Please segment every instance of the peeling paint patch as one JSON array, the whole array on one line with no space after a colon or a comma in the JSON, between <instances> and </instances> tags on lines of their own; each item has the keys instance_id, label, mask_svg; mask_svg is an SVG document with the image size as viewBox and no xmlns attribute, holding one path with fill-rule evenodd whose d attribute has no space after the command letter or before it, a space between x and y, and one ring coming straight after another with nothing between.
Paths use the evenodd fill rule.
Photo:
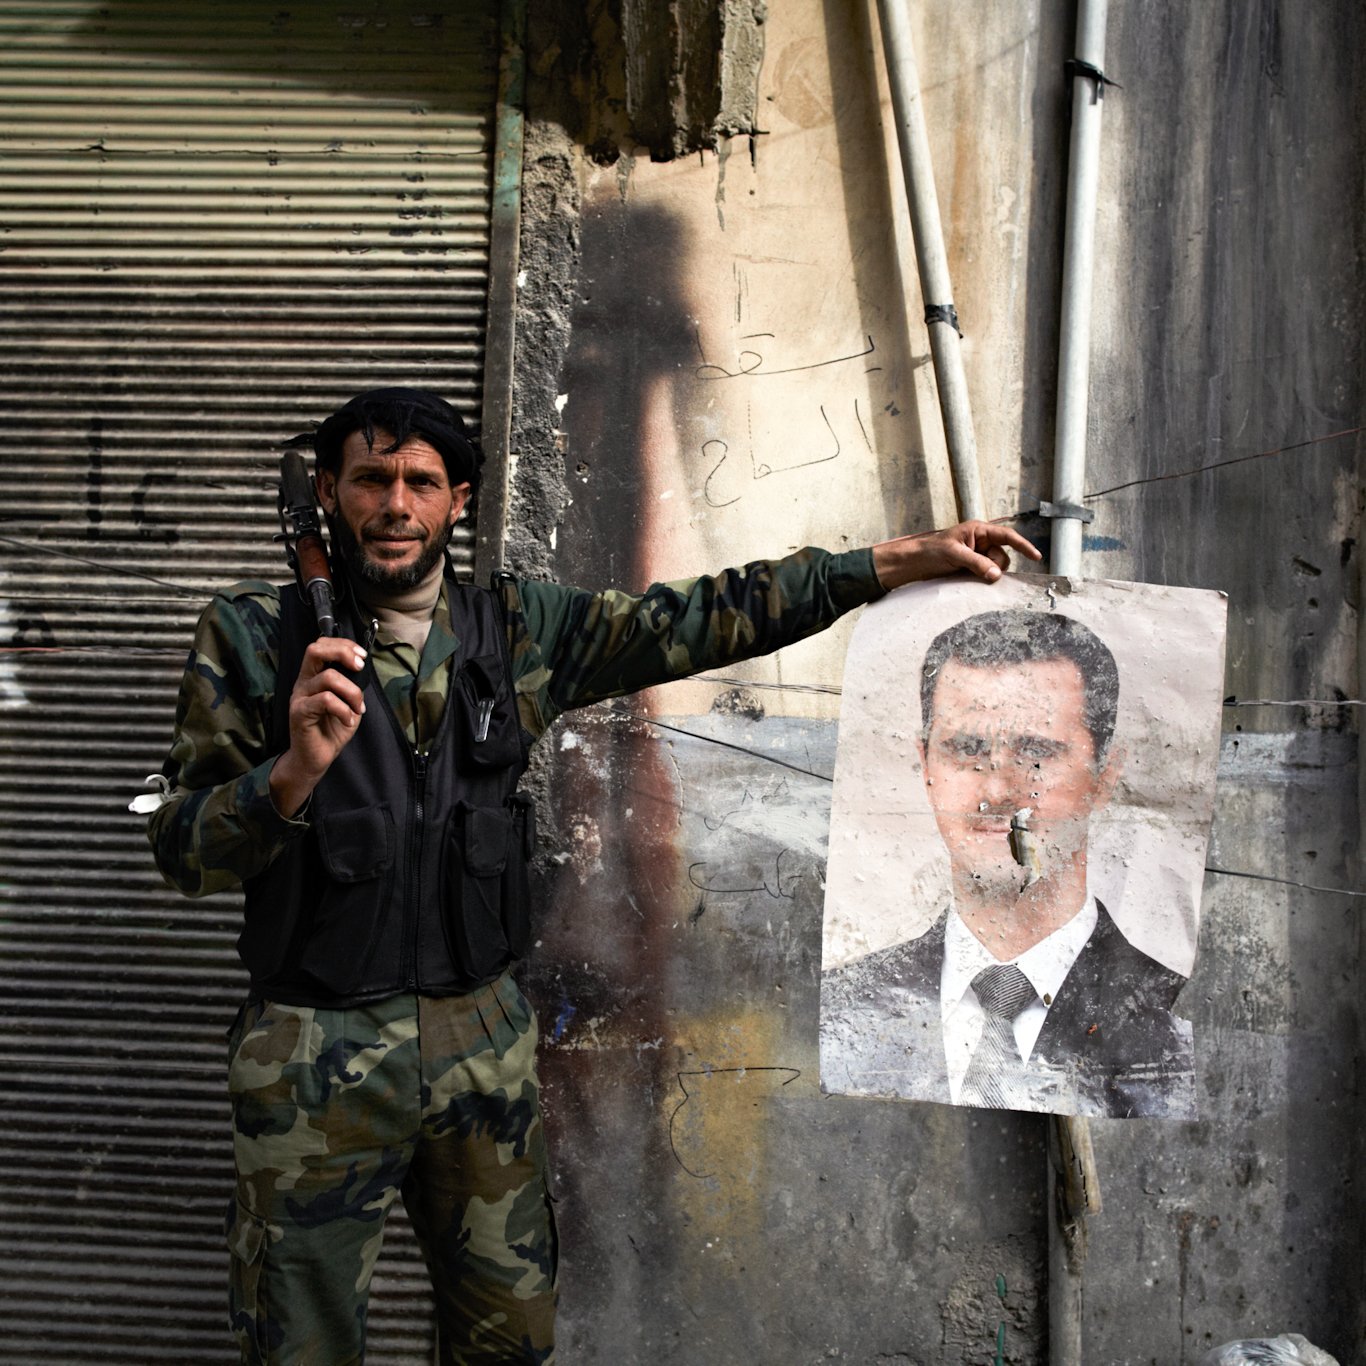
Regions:
<instances>
[{"instance_id":1,"label":"peeling paint patch","mask_svg":"<svg viewBox=\"0 0 1366 1366\"><path fill-rule=\"evenodd\" d=\"M589 876L602 871L602 838L598 823L592 816L582 816L572 822L570 831L573 844L570 857L581 884L586 882Z\"/></svg>"},{"instance_id":2,"label":"peeling paint patch","mask_svg":"<svg viewBox=\"0 0 1366 1366\"><path fill-rule=\"evenodd\" d=\"M17 679L17 666L13 656L0 657L0 710L16 709L29 705L29 700ZM16 635L16 623L8 600L0 597L0 637L7 640Z\"/></svg>"},{"instance_id":3,"label":"peeling paint patch","mask_svg":"<svg viewBox=\"0 0 1366 1366\"><path fill-rule=\"evenodd\" d=\"M569 1023L577 1012L577 1008L570 1003L567 998L563 998L552 1031L552 1038L557 1044L561 1039Z\"/></svg>"},{"instance_id":4,"label":"peeling paint patch","mask_svg":"<svg viewBox=\"0 0 1366 1366\"><path fill-rule=\"evenodd\" d=\"M724 233L725 227L724 206L726 197L725 192L725 181L727 165L730 154L730 144L729 139L723 138L719 140L717 149L718 163L717 185L715 195L715 202L719 227Z\"/></svg>"},{"instance_id":5,"label":"peeling paint patch","mask_svg":"<svg viewBox=\"0 0 1366 1366\"><path fill-rule=\"evenodd\" d=\"M1297 731L1285 732L1230 734L1222 736L1218 772L1219 783L1291 785L1298 787L1338 787L1348 781L1348 772L1356 759L1357 737L1349 732Z\"/></svg>"},{"instance_id":6,"label":"peeling paint patch","mask_svg":"<svg viewBox=\"0 0 1366 1366\"><path fill-rule=\"evenodd\" d=\"M1038 1361L1043 1347L1042 1326L1048 1315L1043 1307L1044 1267L1034 1247L1018 1236L1011 1236L970 1249L962 1259L962 1267L940 1308L944 1345L956 1361L991 1360L1000 1340L1005 1361ZM1005 1329L1003 1340L997 1337L1003 1324Z\"/></svg>"}]
</instances>

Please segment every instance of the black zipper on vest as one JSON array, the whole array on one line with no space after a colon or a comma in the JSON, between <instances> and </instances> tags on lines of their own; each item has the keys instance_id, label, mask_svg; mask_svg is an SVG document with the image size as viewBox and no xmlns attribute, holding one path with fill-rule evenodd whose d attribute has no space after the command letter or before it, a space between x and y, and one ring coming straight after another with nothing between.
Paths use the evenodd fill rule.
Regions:
<instances>
[{"instance_id":1,"label":"black zipper on vest","mask_svg":"<svg viewBox=\"0 0 1366 1366\"><path fill-rule=\"evenodd\" d=\"M411 987L415 989L418 983L418 970L417 955L421 924L422 892L422 862L425 822L425 789L428 766L428 755L414 749L412 755L414 782L412 837L408 867L408 884L409 932L406 937L405 956L412 955L405 976Z\"/></svg>"}]
</instances>

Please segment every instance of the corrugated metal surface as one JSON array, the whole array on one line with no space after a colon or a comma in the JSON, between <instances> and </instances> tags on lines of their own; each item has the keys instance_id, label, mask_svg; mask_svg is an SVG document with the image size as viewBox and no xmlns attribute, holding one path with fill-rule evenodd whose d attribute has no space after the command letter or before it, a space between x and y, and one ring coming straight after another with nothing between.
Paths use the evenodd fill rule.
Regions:
<instances>
[{"instance_id":1,"label":"corrugated metal surface","mask_svg":"<svg viewBox=\"0 0 1366 1366\"><path fill-rule=\"evenodd\" d=\"M4 1098L0 1124L0 1361L228 1363L221 1219L231 1180L222 1038L244 986L232 947L240 910L236 896L187 903L161 886L129 799L162 761L190 627L211 588L242 577L284 578L272 536L277 443L364 386L423 382L478 414L487 277L489 147L495 76L492 7L468 3L198 6L154 0L89 4L0 2L0 69L6 101L0 133L0 521L0 1037ZM431 1333L425 1274L405 1220L396 1218L379 1265L371 1314L371 1363L430 1361ZM457 553L468 567L472 542L465 532Z\"/></svg>"}]
</instances>

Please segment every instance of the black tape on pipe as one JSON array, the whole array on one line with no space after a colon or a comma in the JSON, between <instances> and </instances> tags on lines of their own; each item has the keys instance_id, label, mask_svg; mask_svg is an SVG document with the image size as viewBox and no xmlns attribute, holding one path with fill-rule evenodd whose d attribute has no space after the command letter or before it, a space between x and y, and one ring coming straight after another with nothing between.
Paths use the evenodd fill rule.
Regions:
<instances>
[{"instance_id":1,"label":"black tape on pipe","mask_svg":"<svg viewBox=\"0 0 1366 1366\"><path fill-rule=\"evenodd\" d=\"M1066 60L1063 67L1068 81L1080 75L1095 82L1096 97L1103 100L1105 85L1118 89L1123 88L1119 83L1109 78L1097 66L1078 58Z\"/></svg>"},{"instance_id":2,"label":"black tape on pipe","mask_svg":"<svg viewBox=\"0 0 1366 1366\"><path fill-rule=\"evenodd\" d=\"M961 338L963 336L954 304L932 304L925 306L925 321L927 325L936 322L945 323L952 327Z\"/></svg>"}]
</instances>

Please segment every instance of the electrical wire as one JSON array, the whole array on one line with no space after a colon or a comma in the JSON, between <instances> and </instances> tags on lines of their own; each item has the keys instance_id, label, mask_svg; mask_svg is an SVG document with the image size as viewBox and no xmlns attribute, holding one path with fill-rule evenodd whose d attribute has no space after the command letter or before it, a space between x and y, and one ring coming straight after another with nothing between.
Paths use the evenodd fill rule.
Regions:
<instances>
[{"instance_id":1,"label":"electrical wire","mask_svg":"<svg viewBox=\"0 0 1366 1366\"><path fill-rule=\"evenodd\" d=\"M111 647L89 646L0 646L0 654L81 654L91 656L107 657L111 656L185 658L188 647Z\"/></svg>"},{"instance_id":2,"label":"electrical wire","mask_svg":"<svg viewBox=\"0 0 1366 1366\"><path fill-rule=\"evenodd\" d=\"M160 579L142 572L58 550L52 547L23 541L8 536L0 535L1 542L38 554L58 557L70 560L111 573L122 574L140 579L174 591L180 594L202 599L207 595L201 591Z\"/></svg>"},{"instance_id":3,"label":"electrical wire","mask_svg":"<svg viewBox=\"0 0 1366 1366\"><path fill-rule=\"evenodd\" d=\"M627 717L667 731L704 741L761 759L804 775L828 782L833 782L832 776L810 770L763 752L693 731L688 730L621 708L599 704L610 715Z\"/></svg>"},{"instance_id":4,"label":"electrical wire","mask_svg":"<svg viewBox=\"0 0 1366 1366\"><path fill-rule=\"evenodd\" d=\"M735 677L710 674L692 675L695 680L737 687L818 694L842 695L842 688L830 685L819 685L759 682Z\"/></svg>"},{"instance_id":5,"label":"electrical wire","mask_svg":"<svg viewBox=\"0 0 1366 1366\"><path fill-rule=\"evenodd\" d=\"M1250 872L1224 869L1206 864L1205 871L1219 875L1264 881L1320 892L1358 897L1366 897L1366 891L1330 887Z\"/></svg>"},{"instance_id":6,"label":"electrical wire","mask_svg":"<svg viewBox=\"0 0 1366 1366\"><path fill-rule=\"evenodd\" d=\"M1110 487L1085 494L1082 501L1091 501L1124 489L1157 482L1189 477L1208 471L1232 465L1276 455L1362 432L1366 428L1360 426L1270 450L1214 462L1187 470L1129 481Z\"/></svg>"},{"instance_id":7,"label":"electrical wire","mask_svg":"<svg viewBox=\"0 0 1366 1366\"><path fill-rule=\"evenodd\" d=\"M1366 700L1343 698L1341 699L1307 699L1285 700L1258 699L1242 700L1225 699L1223 706L1228 708L1241 707L1308 707L1313 706L1336 707L1359 706L1366 705Z\"/></svg>"}]
</instances>

